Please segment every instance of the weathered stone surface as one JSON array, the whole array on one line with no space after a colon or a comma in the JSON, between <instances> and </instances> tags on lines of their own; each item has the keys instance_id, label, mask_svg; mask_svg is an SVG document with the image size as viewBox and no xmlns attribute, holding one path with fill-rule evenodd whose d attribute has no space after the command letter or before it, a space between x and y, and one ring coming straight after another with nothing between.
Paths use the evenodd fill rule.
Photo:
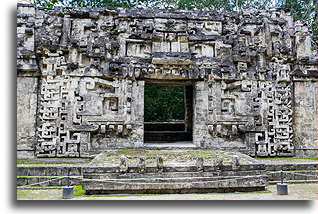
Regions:
<instances>
[{"instance_id":1,"label":"weathered stone surface","mask_svg":"<svg viewBox=\"0 0 318 214\"><path fill-rule=\"evenodd\" d=\"M197 159L196 163L197 171L202 172L203 170L204 162L204 158L201 156L200 155Z\"/></svg>"},{"instance_id":2,"label":"weathered stone surface","mask_svg":"<svg viewBox=\"0 0 318 214\"><path fill-rule=\"evenodd\" d=\"M232 156L232 160L231 165L232 163L232 168L233 170L237 170L238 169L240 164L239 159L239 157L237 156Z\"/></svg>"},{"instance_id":3,"label":"weathered stone surface","mask_svg":"<svg viewBox=\"0 0 318 214\"><path fill-rule=\"evenodd\" d=\"M82 175L82 167L80 166L50 166L46 165L36 166L29 166L25 165L27 166L18 166L17 169L17 176L65 176L67 175L67 171L70 170L70 175L78 175L78 176Z\"/></svg>"},{"instance_id":4,"label":"weathered stone surface","mask_svg":"<svg viewBox=\"0 0 318 214\"><path fill-rule=\"evenodd\" d=\"M34 150L36 139L36 124L37 106L38 96L37 98L38 83L37 78L33 77L18 77L17 80L17 113L17 139L18 143L17 148L17 153L18 157L23 158L34 158Z\"/></svg>"},{"instance_id":5,"label":"weathered stone surface","mask_svg":"<svg viewBox=\"0 0 318 214\"><path fill-rule=\"evenodd\" d=\"M193 143L199 147L239 150L253 156L277 156L316 155L317 149L317 123L307 118L317 118L317 98L304 91L309 90L316 94L317 88L317 59L316 48L307 26L301 21L295 21L288 12L278 9L264 11L244 10L238 13L198 11L178 11L150 9L100 8L67 8L57 7L53 9L36 8L31 5L18 5L17 24L17 43L18 85L18 134L18 147L31 149L25 156L35 153L35 157L89 157L109 148L131 148L142 147L144 142L144 101L143 97L145 84L151 81L161 84L174 81L180 84L193 86ZM25 81L34 81L23 91ZM28 108L27 99L34 104Z\"/></svg>"},{"instance_id":6,"label":"weathered stone surface","mask_svg":"<svg viewBox=\"0 0 318 214\"><path fill-rule=\"evenodd\" d=\"M49 176L45 177L38 176L36 177L24 176L21 176L17 177L17 185L19 189L35 188L36 185L32 185L40 183L41 186L65 186L69 183L67 183L67 178L65 177L61 179L60 177ZM76 186L81 185L81 182L82 178L78 176L74 176L70 177L70 185Z\"/></svg>"},{"instance_id":7,"label":"weathered stone surface","mask_svg":"<svg viewBox=\"0 0 318 214\"><path fill-rule=\"evenodd\" d=\"M83 177L82 184L87 194L135 193L184 193L217 192L247 191L260 190L264 190L267 184L267 177L265 173L265 165L249 156L238 153L213 150L162 150L158 151L138 149L132 150L114 150L101 153L94 159L87 166L83 167ZM112 158L123 154L127 155L126 157L128 168L123 175L121 167L116 164ZM237 170L233 171L232 162L233 157L241 160L241 165ZM144 172L140 174L140 159L138 155L147 155L141 162L145 163ZM218 162L221 167L215 168L215 162ZM160 153L160 155L154 156L156 153ZM198 157L197 153L203 155Z\"/></svg>"},{"instance_id":8,"label":"weathered stone surface","mask_svg":"<svg viewBox=\"0 0 318 214\"><path fill-rule=\"evenodd\" d=\"M246 176L241 178L239 177L221 178L213 180L213 178L206 177L207 181L203 181L199 178L192 177L187 180L178 178L176 179L156 179L138 180L136 179L124 180L120 182L111 182L108 180L104 180L82 179L83 187L88 195L93 194L134 193L145 193L150 194L159 193L163 194L172 193L176 194L177 193L200 193L223 192L248 191L260 191L265 190L265 186L268 184L266 176L259 175L257 176Z\"/></svg>"},{"instance_id":9,"label":"weathered stone surface","mask_svg":"<svg viewBox=\"0 0 318 214\"><path fill-rule=\"evenodd\" d=\"M241 161L241 165L234 173L228 163L229 160L226 159L225 171L217 172L208 164L210 163L204 164L204 172L197 172L195 168L190 166L166 167L164 171L170 173L162 173L158 174L155 167L152 167L149 160L145 159L148 163L144 173L140 173L140 166L138 163L138 168L133 166L131 167L130 172L120 176L125 179L140 178L169 178L201 177L201 181L208 180L212 177L223 176L230 176L234 174L238 176L251 176L257 174L262 174L265 168L268 181L275 184L280 181L280 171L283 166L284 174L284 181L289 182L312 182L317 180L317 163L302 163L304 160L297 159L298 163L280 164L274 161L276 163L266 163L264 165L250 161L246 163L246 160ZM119 172L116 166L112 167L98 166L92 166L92 163L88 166L59 166L53 165L43 165L37 166L31 165L17 166L17 186L21 187L22 186L42 182L41 185L55 186L60 185L66 185L66 176L62 179L56 179L67 174L68 169L70 169L71 181L71 185L82 185L82 179L118 179L117 173ZM240 160L243 156L232 155L232 160L237 156ZM182 179L185 182L191 182L191 180ZM44 181L54 180L49 182ZM32 159L35 161L38 159Z\"/></svg>"},{"instance_id":10,"label":"weathered stone surface","mask_svg":"<svg viewBox=\"0 0 318 214\"><path fill-rule=\"evenodd\" d=\"M304 82L295 82L294 85L294 113L295 117L294 128L295 132L294 137L295 147L296 145L295 151L297 156L317 156L317 145L318 137L317 132L318 126L317 107L318 99L317 101L318 87L317 82L312 82L306 81Z\"/></svg>"},{"instance_id":11,"label":"weathered stone surface","mask_svg":"<svg viewBox=\"0 0 318 214\"><path fill-rule=\"evenodd\" d=\"M140 161L138 165L139 171L139 173L145 173L146 167L146 157L140 157Z\"/></svg>"},{"instance_id":12,"label":"weathered stone surface","mask_svg":"<svg viewBox=\"0 0 318 214\"><path fill-rule=\"evenodd\" d=\"M163 162L163 158L161 156L157 156L156 159L156 166L158 173L162 173L163 171L164 166Z\"/></svg>"},{"instance_id":13,"label":"weathered stone surface","mask_svg":"<svg viewBox=\"0 0 318 214\"><path fill-rule=\"evenodd\" d=\"M124 174L125 173L126 173L129 167L128 165L127 158L124 156L123 155L120 159L120 163L119 168L120 173Z\"/></svg>"}]
</instances>

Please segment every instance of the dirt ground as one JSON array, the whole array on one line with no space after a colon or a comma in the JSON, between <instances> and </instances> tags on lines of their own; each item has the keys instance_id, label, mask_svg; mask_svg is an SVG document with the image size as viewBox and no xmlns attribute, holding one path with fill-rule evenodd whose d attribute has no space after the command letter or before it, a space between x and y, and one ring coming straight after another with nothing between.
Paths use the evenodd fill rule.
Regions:
<instances>
[{"instance_id":1,"label":"dirt ground","mask_svg":"<svg viewBox=\"0 0 318 214\"><path fill-rule=\"evenodd\" d=\"M276 185L272 185L268 186L266 191L261 192L241 193L243 192L229 193L220 193L198 194L169 194L147 195L109 195L87 196L83 194L75 197L72 199L64 199L67 200L318 200L317 196L318 194L318 187L317 183L308 183L306 184L288 184L288 195L277 195L276 189ZM17 190L17 200L62 200L62 189L50 189L48 190Z\"/></svg>"}]
</instances>

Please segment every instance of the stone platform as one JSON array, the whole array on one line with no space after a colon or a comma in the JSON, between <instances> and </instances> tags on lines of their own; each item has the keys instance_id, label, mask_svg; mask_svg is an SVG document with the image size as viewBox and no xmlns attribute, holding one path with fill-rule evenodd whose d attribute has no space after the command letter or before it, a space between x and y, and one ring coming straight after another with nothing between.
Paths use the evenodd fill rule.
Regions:
<instances>
[{"instance_id":1,"label":"stone platform","mask_svg":"<svg viewBox=\"0 0 318 214\"><path fill-rule=\"evenodd\" d=\"M87 194L146 193L197 193L220 192L249 191L253 191L264 190L268 183L267 177L264 164L246 155L236 152L230 152L218 150L186 149L172 149L168 150L144 149L134 149L130 150L117 150L107 151L100 154L87 165L83 169L83 176L82 185Z\"/></svg>"}]
</instances>

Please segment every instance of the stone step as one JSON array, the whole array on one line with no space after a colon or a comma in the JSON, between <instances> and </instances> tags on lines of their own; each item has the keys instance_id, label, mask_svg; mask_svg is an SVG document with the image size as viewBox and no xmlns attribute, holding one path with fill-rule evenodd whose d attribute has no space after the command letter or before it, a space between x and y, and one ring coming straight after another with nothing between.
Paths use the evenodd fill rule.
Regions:
<instances>
[{"instance_id":1,"label":"stone step","mask_svg":"<svg viewBox=\"0 0 318 214\"><path fill-rule=\"evenodd\" d=\"M67 177L63 176L64 177L58 176L17 176L17 186L29 187L42 186L63 186L67 185ZM81 185L82 176L70 176L70 185Z\"/></svg>"},{"instance_id":2,"label":"stone step","mask_svg":"<svg viewBox=\"0 0 318 214\"><path fill-rule=\"evenodd\" d=\"M158 177L136 178L127 178L109 179L105 178L99 179L92 179L96 181L98 181L97 180L102 182L104 181L118 183L166 183L174 183L193 182L197 182L214 181L229 180L227 179L234 178L236 179L240 177L238 176L224 176L220 177L166 177L162 178ZM87 178L83 178L84 180Z\"/></svg>"},{"instance_id":3,"label":"stone step","mask_svg":"<svg viewBox=\"0 0 318 214\"><path fill-rule=\"evenodd\" d=\"M265 165L261 164L259 165L253 164L249 164L251 165L239 165L237 168L233 169L232 165L223 165L221 169L215 169L215 167L211 166L204 166L203 169L204 172L225 171L229 171L233 172L238 171L261 170L265 170ZM107 173L115 173L120 171L119 166L110 166L106 167L98 166L85 166L87 167L83 167L83 174ZM178 166L164 166L163 168L163 172L168 172L172 173L177 172L198 172L198 170L197 166L193 165L187 166L180 166L176 165ZM145 171L145 173L157 173L158 171L157 167L153 166L146 166ZM140 171L139 167L137 166L129 166L127 172L128 173L139 173Z\"/></svg>"},{"instance_id":4,"label":"stone step","mask_svg":"<svg viewBox=\"0 0 318 214\"><path fill-rule=\"evenodd\" d=\"M301 170L303 171L283 171L283 173L284 181L301 180L316 180L317 182L318 176L318 171L307 171ZM281 177L281 172L279 171L268 171L266 172L269 178L269 181L280 181Z\"/></svg>"},{"instance_id":5,"label":"stone step","mask_svg":"<svg viewBox=\"0 0 318 214\"><path fill-rule=\"evenodd\" d=\"M232 176L220 179L215 178L211 177L206 179L198 178L184 178L186 179L179 178L174 180L171 178L164 181L157 178L153 179L140 180L136 179L121 180L97 179L83 179L83 188L86 192L86 194L91 194L134 193L193 193L216 192L250 191L265 190L265 188L268 184L266 176L262 175L252 176L238 177Z\"/></svg>"},{"instance_id":6,"label":"stone step","mask_svg":"<svg viewBox=\"0 0 318 214\"><path fill-rule=\"evenodd\" d=\"M317 170L318 168L318 164L316 163L294 163L290 164L266 164L266 170L269 171L280 171L283 167L283 171L296 170Z\"/></svg>"},{"instance_id":7,"label":"stone step","mask_svg":"<svg viewBox=\"0 0 318 214\"><path fill-rule=\"evenodd\" d=\"M36 176L34 175L43 176L66 176L67 174L68 168L70 171L70 175L82 175L82 166L48 166L43 165L39 166L17 166L17 176Z\"/></svg>"},{"instance_id":8,"label":"stone step","mask_svg":"<svg viewBox=\"0 0 318 214\"><path fill-rule=\"evenodd\" d=\"M91 180L101 182L124 183L154 183L158 184L165 183L171 183L198 182L222 181L235 180L239 180L247 177L249 178L253 178L256 176L262 176L265 178L267 177L264 175L252 175L250 176L243 176L245 177L237 176L232 176L212 177L168 177L162 178L158 177L146 178L130 178L110 179L89 179ZM83 182L84 181L88 180L85 178L83 178Z\"/></svg>"},{"instance_id":9,"label":"stone step","mask_svg":"<svg viewBox=\"0 0 318 214\"><path fill-rule=\"evenodd\" d=\"M139 178L141 179L162 178L173 178L194 177L198 178L201 177L214 177L218 178L224 176L244 176L259 175L264 174L266 173L262 170L253 170L249 171L233 171L211 172L179 172L157 173L127 173L123 174L117 173L84 173L83 178L88 179L130 179L134 178L135 179Z\"/></svg>"},{"instance_id":10,"label":"stone step","mask_svg":"<svg viewBox=\"0 0 318 214\"><path fill-rule=\"evenodd\" d=\"M317 179L313 180L289 180L285 181L284 179L284 183L292 184L303 183L317 183ZM281 183L281 181L277 181L279 180L275 181L269 181L269 184L274 184Z\"/></svg>"},{"instance_id":11,"label":"stone step","mask_svg":"<svg viewBox=\"0 0 318 214\"><path fill-rule=\"evenodd\" d=\"M160 179L165 178L173 178L202 177L210 177L233 176L234 174L230 172L175 172L173 173L147 173L143 174L135 173L120 174L116 173L98 174L87 174L83 177L86 179L88 178L95 179L129 179L133 178L137 179L143 179L156 178ZM316 182L317 182L317 171L306 171L290 171L284 172L284 182L289 183ZM17 176L17 185L22 186L52 180L61 177L55 176ZM266 173L271 184L275 183L280 182L280 171L267 171ZM253 171L241 171L243 172L236 171L235 175L240 176L246 176L250 175L261 174L265 171ZM50 186L54 185L61 186L66 185L66 178L56 181L51 181L47 183L40 185L46 186ZM81 185L80 181L83 176L70 176L71 185Z\"/></svg>"}]
</instances>

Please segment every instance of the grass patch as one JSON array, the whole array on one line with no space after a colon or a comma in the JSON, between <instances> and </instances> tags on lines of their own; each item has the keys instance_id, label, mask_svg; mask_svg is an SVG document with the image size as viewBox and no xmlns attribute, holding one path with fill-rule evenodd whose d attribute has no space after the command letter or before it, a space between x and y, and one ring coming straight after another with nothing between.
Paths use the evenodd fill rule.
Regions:
<instances>
[{"instance_id":1,"label":"grass patch","mask_svg":"<svg viewBox=\"0 0 318 214\"><path fill-rule=\"evenodd\" d=\"M43 189L39 190L31 189L23 189L19 190L18 188L17 193L17 200L61 200L62 192L62 190L60 189Z\"/></svg>"},{"instance_id":2,"label":"grass patch","mask_svg":"<svg viewBox=\"0 0 318 214\"><path fill-rule=\"evenodd\" d=\"M124 197L139 196L159 196L163 194L111 194L109 195L86 195L86 197Z\"/></svg>"},{"instance_id":3,"label":"grass patch","mask_svg":"<svg viewBox=\"0 0 318 214\"><path fill-rule=\"evenodd\" d=\"M85 190L82 189L82 186L75 186L74 191L74 197L76 197L84 195L85 191Z\"/></svg>"},{"instance_id":4,"label":"grass patch","mask_svg":"<svg viewBox=\"0 0 318 214\"><path fill-rule=\"evenodd\" d=\"M35 158L31 159L17 159L17 164L26 165L37 165L62 164L85 164L90 162L90 159L86 158Z\"/></svg>"},{"instance_id":5,"label":"grass patch","mask_svg":"<svg viewBox=\"0 0 318 214\"><path fill-rule=\"evenodd\" d=\"M220 195L235 194L262 194L269 193L272 191L266 190L265 191L261 191L249 192L236 192L220 193L201 193L204 195Z\"/></svg>"},{"instance_id":6,"label":"grass patch","mask_svg":"<svg viewBox=\"0 0 318 214\"><path fill-rule=\"evenodd\" d=\"M212 152L210 151L201 150L199 151L190 151L189 153L195 156L196 157L202 156L204 158L216 157L216 155L220 155L222 156L225 154Z\"/></svg>"},{"instance_id":7,"label":"grass patch","mask_svg":"<svg viewBox=\"0 0 318 214\"><path fill-rule=\"evenodd\" d=\"M37 199L37 196L34 194L30 194L30 191L28 190L17 190L17 200L33 200Z\"/></svg>"},{"instance_id":8,"label":"grass patch","mask_svg":"<svg viewBox=\"0 0 318 214\"><path fill-rule=\"evenodd\" d=\"M146 149L142 148L137 148L139 149L134 149L120 150L115 150L105 151L106 154L113 153L120 153L124 154L126 153L130 154L131 152L146 151Z\"/></svg>"},{"instance_id":9,"label":"grass patch","mask_svg":"<svg viewBox=\"0 0 318 214\"><path fill-rule=\"evenodd\" d=\"M17 199L20 200L47 200L45 199L52 200L61 200L62 194L62 189L64 188L60 187L62 188L53 188L29 189L18 189L17 192ZM85 191L85 190L82 189L82 186L74 186L74 197L78 197L84 195Z\"/></svg>"},{"instance_id":10,"label":"grass patch","mask_svg":"<svg viewBox=\"0 0 318 214\"><path fill-rule=\"evenodd\" d=\"M206 149L202 150L190 151L188 152L195 157L195 159L200 156L201 156L205 159L211 161L218 155L219 155L223 158L223 162L228 163L230 163L232 161L231 157L236 154L230 152L214 151L213 151ZM244 158L243 157L239 157L239 161L243 161Z\"/></svg>"}]
</instances>

